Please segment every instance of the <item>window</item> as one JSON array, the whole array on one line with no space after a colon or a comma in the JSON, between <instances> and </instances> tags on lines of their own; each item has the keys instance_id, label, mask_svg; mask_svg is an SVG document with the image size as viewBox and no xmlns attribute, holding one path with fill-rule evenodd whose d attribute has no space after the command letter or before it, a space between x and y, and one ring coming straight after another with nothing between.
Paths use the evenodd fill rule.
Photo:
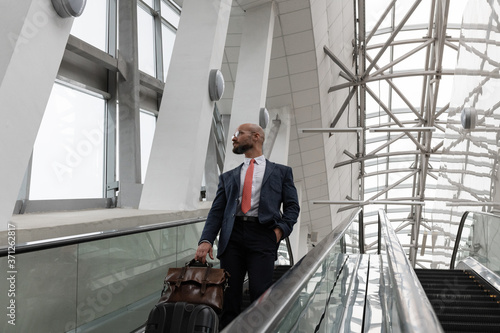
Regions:
<instances>
[{"instance_id":1,"label":"window","mask_svg":"<svg viewBox=\"0 0 500 333\"><path fill-rule=\"evenodd\" d=\"M141 110L140 117L140 127L141 159L141 178L143 184L144 182L146 173L150 155L156 126L156 116L149 112Z\"/></svg>"},{"instance_id":2,"label":"window","mask_svg":"<svg viewBox=\"0 0 500 333\"><path fill-rule=\"evenodd\" d=\"M71 34L80 39L104 51L107 51L107 16L107 0L101 0L97 1L87 1L85 8L81 16L75 19L72 27Z\"/></svg>"},{"instance_id":3,"label":"window","mask_svg":"<svg viewBox=\"0 0 500 333\"><path fill-rule=\"evenodd\" d=\"M172 8L172 2L163 0L161 3L161 13L162 17L170 23L176 29L178 28L180 17L179 10Z\"/></svg>"},{"instance_id":4,"label":"window","mask_svg":"<svg viewBox=\"0 0 500 333\"><path fill-rule=\"evenodd\" d=\"M156 68L155 63L155 45L154 40L155 36L154 31L154 23L152 15L140 6L138 6L137 17L138 26L139 60L139 69L144 72L156 78L155 72Z\"/></svg>"},{"instance_id":5,"label":"window","mask_svg":"<svg viewBox=\"0 0 500 333\"><path fill-rule=\"evenodd\" d=\"M163 79L165 80L167 76L168 70L170 63L172 53L175 39L176 35L176 32L171 29L171 28L164 24L162 24L162 31L163 59L163 68L164 70L163 75Z\"/></svg>"},{"instance_id":6,"label":"window","mask_svg":"<svg viewBox=\"0 0 500 333\"><path fill-rule=\"evenodd\" d=\"M55 84L52 91L34 146L29 196L30 200L63 199L103 198L104 160L104 126L105 100L75 90L59 84Z\"/></svg>"}]
</instances>

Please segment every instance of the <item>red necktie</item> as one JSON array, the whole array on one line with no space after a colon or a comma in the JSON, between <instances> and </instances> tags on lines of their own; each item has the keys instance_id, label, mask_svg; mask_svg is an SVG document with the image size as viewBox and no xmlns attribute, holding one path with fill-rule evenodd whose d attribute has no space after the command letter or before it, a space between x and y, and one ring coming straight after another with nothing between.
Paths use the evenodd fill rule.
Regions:
<instances>
[{"instance_id":1,"label":"red necktie","mask_svg":"<svg viewBox=\"0 0 500 333\"><path fill-rule=\"evenodd\" d=\"M242 197L241 209L244 214L245 214L250 210L251 204L252 182L253 177L254 165L255 160L251 159L249 166L246 172L243 188Z\"/></svg>"}]
</instances>

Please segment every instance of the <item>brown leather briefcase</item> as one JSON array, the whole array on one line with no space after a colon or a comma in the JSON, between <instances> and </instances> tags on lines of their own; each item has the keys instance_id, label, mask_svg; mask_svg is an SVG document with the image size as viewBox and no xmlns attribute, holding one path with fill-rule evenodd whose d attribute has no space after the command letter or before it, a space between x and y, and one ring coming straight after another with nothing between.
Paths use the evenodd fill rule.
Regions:
<instances>
[{"instance_id":1,"label":"brown leather briefcase","mask_svg":"<svg viewBox=\"0 0 500 333\"><path fill-rule=\"evenodd\" d=\"M164 285L160 302L183 302L197 304L205 304L210 306L217 312L221 313L223 305L223 294L228 282L229 273L222 269L214 269L210 263L203 264L194 260L187 263L181 268L169 268L169 269L164 281Z\"/></svg>"}]
</instances>

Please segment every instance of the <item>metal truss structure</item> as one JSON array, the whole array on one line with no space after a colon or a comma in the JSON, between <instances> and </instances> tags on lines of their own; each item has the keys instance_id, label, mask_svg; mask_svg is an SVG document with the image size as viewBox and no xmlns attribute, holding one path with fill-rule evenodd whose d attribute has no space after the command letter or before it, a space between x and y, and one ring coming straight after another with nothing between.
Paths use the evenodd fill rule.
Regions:
<instances>
[{"instance_id":1,"label":"metal truss structure","mask_svg":"<svg viewBox=\"0 0 500 333\"><path fill-rule=\"evenodd\" d=\"M457 152L453 147L465 141L470 145L480 145L482 139L464 135L460 121L451 117L460 113L461 108L450 106L459 48L464 47L471 54L488 62L488 55L472 46L461 36L462 14L467 2L446 0L376 1L356 0L355 4L356 36L353 58L354 72L325 46L324 51L341 70L340 74L345 83L330 87L329 92L346 89L350 92L331 125L332 130L339 126L339 121L346 108L355 101L358 109L359 143L357 152L345 151L348 159L334 166L340 168L355 163L360 165L360 181L363 193L359 201L345 202L340 211L364 205L365 252L375 251L377 244L376 215L365 208L374 204L383 205L391 221L397 223L396 229L413 265L434 267L447 264L444 259L451 253L454 243L454 229L462 211L436 206L436 202L444 203L446 207L459 206L466 200L472 206L491 206L493 181L486 189L466 188L463 175L491 178L493 172L462 168L463 159L459 168L452 168L454 155L474 159L474 153L465 147ZM483 66L478 70L462 69L462 74L486 77L490 80L498 78L498 65L495 70ZM498 156L497 141L491 138L493 147L477 153L489 158L488 165L493 161L496 170ZM461 107L476 96L481 88L481 82L471 90ZM459 181L449 175L454 172L463 176ZM497 107L492 107L490 113L494 114ZM466 191L470 198L459 194ZM438 253L438 258L429 256Z\"/></svg>"}]
</instances>

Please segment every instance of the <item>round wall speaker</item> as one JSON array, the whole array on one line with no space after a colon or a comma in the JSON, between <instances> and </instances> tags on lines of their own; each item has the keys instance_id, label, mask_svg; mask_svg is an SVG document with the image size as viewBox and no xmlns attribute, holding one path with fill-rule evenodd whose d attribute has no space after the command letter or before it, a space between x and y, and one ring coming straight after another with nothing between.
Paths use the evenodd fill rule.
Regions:
<instances>
[{"instance_id":1,"label":"round wall speaker","mask_svg":"<svg viewBox=\"0 0 500 333\"><path fill-rule=\"evenodd\" d=\"M224 92L225 87L224 78L220 70L216 69L212 69L210 72L209 77L209 95L211 100L214 101L219 101L222 96Z\"/></svg>"},{"instance_id":2,"label":"round wall speaker","mask_svg":"<svg viewBox=\"0 0 500 333\"><path fill-rule=\"evenodd\" d=\"M475 108L471 107L466 107L462 110L461 115L461 122L464 129L474 129L476 125L477 117L477 112Z\"/></svg>"},{"instance_id":3,"label":"round wall speaker","mask_svg":"<svg viewBox=\"0 0 500 333\"><path fill-rule=\"evenodd\" d=\"M266 128L269 122L269 118L270 118L268 110L264 107L260 109L259 116L259 125L264 129Z\"/></svg>"},{"instance_id":4,"label":"round wall speaker","mask_svg":"<svg viewBox=\"0 0 500 333\"><path fill-rule=\"evenodd\" d=\"M52 0L52 4L54 8L60 17L65 18L72 17L76 17L80 16L83 12L86 4L86 0Z\"/></svg>"}]
</instances>

